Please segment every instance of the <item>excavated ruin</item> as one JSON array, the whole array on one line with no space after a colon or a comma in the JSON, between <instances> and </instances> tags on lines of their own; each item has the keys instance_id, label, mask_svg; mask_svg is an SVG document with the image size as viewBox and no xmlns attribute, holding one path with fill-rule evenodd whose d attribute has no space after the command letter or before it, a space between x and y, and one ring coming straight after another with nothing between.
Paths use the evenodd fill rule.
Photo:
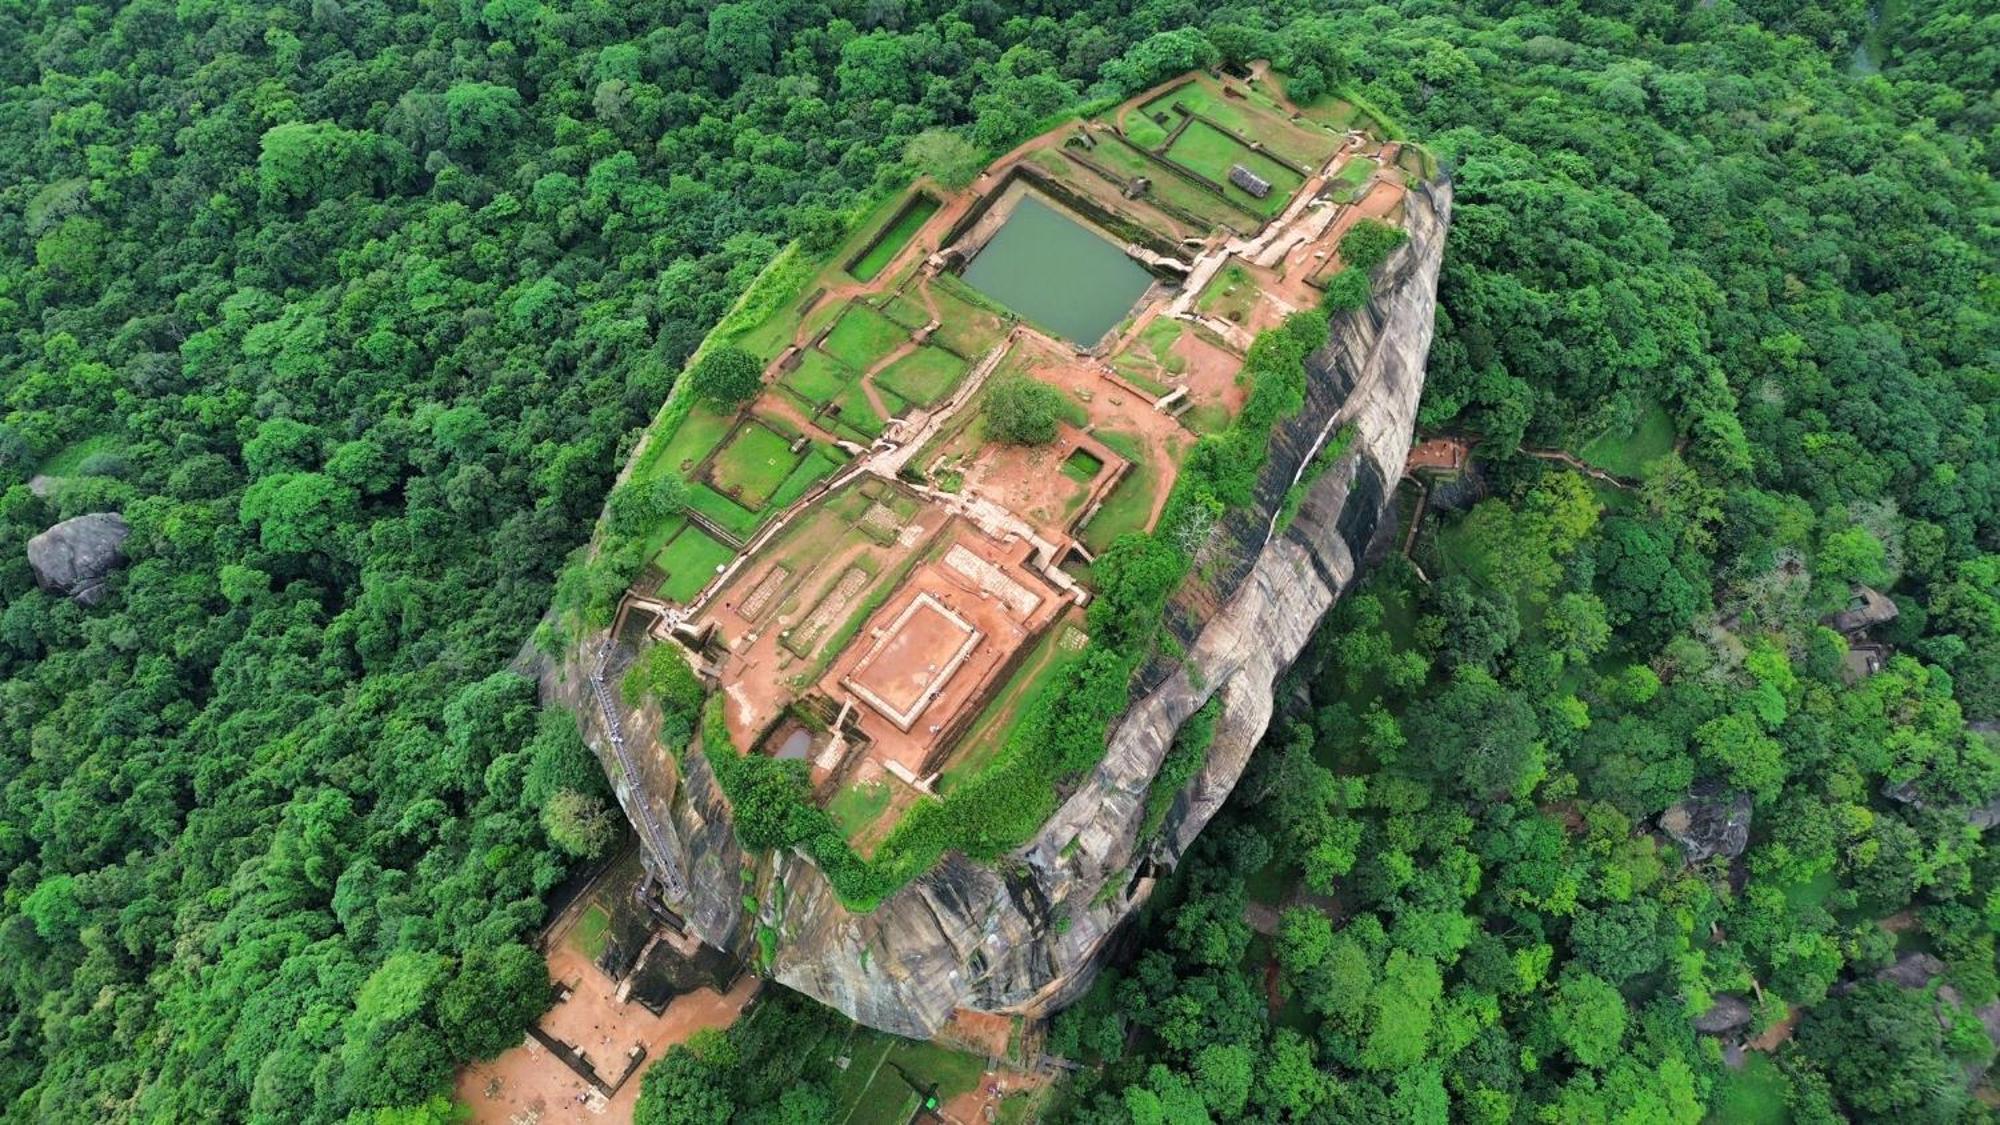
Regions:
<instances>
[{"instance_id":1,"label":"excavated ruin","mask_svg":"<svg viewBox=\"0 0 2000 1125\"><path fill-rule=\"evenodd\" d=\"M1000 864L984 865L953 855L864 914L845 910L818 869L800 854L748 855L736 842L727 801L700 754L685 754L684 765L653 739L658 714L625 705L609 687L633 651L604 634L584 639L542 677L546 696L574 710L639 832L653 886L677 925L711 945L746 958L768 955L767 974L874 1027L922 1039L934 1035L956 1009L1040 1014L1072 1000L1088 985L1114 933L1152 891L1147 872L1175 864L1226 800L1272 717L1274 685L1358 571L1363 552L1388 508L1410 447L1433 327L1437 282L1451 209L1451 182L1439 178L1409 192L1405 225L1410 237L1383 266L1368 306L1334 318L1329 345L1310 358L1307 405L1275 435L1254 509L1227 520L1220 605L1207 611L1176 604L1167 621L1186 649L1184 660L1143 670L1130 711L1112 728L1106 755L1030 842ZM1177 797L1160 834L1140 844L1146 792L1179 726L1217 694L1222 705L1205 766ZM1322 446L1351 425L1353 439L1312 484L1294 520L1274 535L1282 498Z\"/></svg>"}]
</instances>

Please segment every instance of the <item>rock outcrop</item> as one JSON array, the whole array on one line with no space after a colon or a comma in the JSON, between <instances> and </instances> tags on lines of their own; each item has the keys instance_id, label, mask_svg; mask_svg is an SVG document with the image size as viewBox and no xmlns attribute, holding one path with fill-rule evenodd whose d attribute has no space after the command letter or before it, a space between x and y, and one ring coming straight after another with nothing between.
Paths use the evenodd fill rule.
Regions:
<instances>
[{"instance_id":1,"label":"rock outcrop","mask_svg":"<svg viewBox=\"0 0 2000 1125\"><path fill-rule=\"evenodd\" d=\"M1724 791L1720 785L1711 784L1697 789L1688 798L1671 806L1660 814L1659 823L1662 830L1683 848L1688 863L1698 863L1717 855L1732 859L1741 854L1747 845L1752 821L1752 802L1748 793Z\"/></svg>"},{"instance_id":2,"label":"rock outcrop","mask_svg":"<svg viewBox=\"0 0 2000 1125\"><path fill-rule=\"evenodd\" d=\"M28 541L27 557L42 590L70 597L84 605L96 605L108 595L107 577L123 563L123 545L130 533L129 526L119 513L84 514L57 524Z\"/></svg>"},{"instance_id":3,"label":"rock outcrop","mask_svg":"<svg viewBox=\"0 0 2000 1125\"><path fill-rule=\"evenodd\" d=\"M1723 1035L1749 1024L1754 1014L1751 1005L1742 997L1730 994L1718 994L1708 1010L1692 1021L1695 1029L1704 1034Z\"/></svg>"},{"instance_id":4,"label":"rock outcrop","mask_svg":"<svg viewBox=\"0 0 2000 1125\"><path fill-rule=\"evenodd\" d=\"M1274 684L1306 644L1321 618L1356 577L1363 554L1389 505L1410 447L1434 323L1437 283L1451 207L1451 184L1439 179L1409 193L1408 240L1382 267L1370 305L1335 318L1329 345L1311 357L1307 404L1275 434L1255 510L1232 514L1222 531L1230 541L1208 606L1175 605L1167 616L1186 657L1142 670L1132 707L1112 728L1105 757L1028 843L999 864L979 864L953 854L863 915L845 910L816 866L801 856L747 857L736 847L726 801L697 755L689 755L669 798L688 894L668 904L692 933L718 947L758 956L770 976L880 1029L928 1038L959 1008L1039 1014L1070 1000L1087 987L1115 931L1147 899L1156 867L1174 865L1229 796L1272 717ZM1222 701L1206 765L1177 797L1158 836L1140 840L1147 791L1178 728L1214 696ZM604 758L603 722L582 687L589 640L543 680L551 695L570 705ZM1293 521L1280 533L1275 518L1286 492L1334 435L1351 426L1354 438L1308 489ZM620 785L626 809L659 810L661 792L635 793ZM746 888L753 881L758 913L746 915ZM626 726L643 730L644 718L634 712Z\"/></svg>"}]
</instances>

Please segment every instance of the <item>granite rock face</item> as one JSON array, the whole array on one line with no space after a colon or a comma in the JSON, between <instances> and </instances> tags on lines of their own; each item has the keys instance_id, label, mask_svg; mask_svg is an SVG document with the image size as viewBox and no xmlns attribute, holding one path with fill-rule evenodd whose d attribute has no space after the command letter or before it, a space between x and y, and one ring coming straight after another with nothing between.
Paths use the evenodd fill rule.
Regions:
<instances>
[{"instance_id":1,"label":"granite rock face","mask_svg":"<svg viewBox=\"0 0 2000 1125\"><path fill-rule=\"evenodd\" d=\"M1453 195L1448 179L1413 189L1408 198L1409 240L1384 264L1370 305L1334 319L1330 343L1312 357L1306 407L1279 428L1258 491L1259 509L1229 518L1220 605L1205 611L1170 609L1168 624L1183 643L1184 661L1142 670L1131 710L1112 728L1105 757L1028 844L997 865L976 864L954 854L864 915L845 910L816 866L800 855L745 856L736 845L725 800L697 755L688 755L669 804L688 891L670 906L704 942L748 956L768 950L767 974L876 1028L918 1038L933 1036L956 1008L1039 1014L1068 1002L1088 986L1113 934L1151 893L1153 869L1175 864L1229 796L1272 717L1274 684L1306 644L1321 618L1356 577L1364 551L1388 508L1411 442L1434 324L1436 289ZM1223 701L1205 766L1177 797L1157 838L1140 841L1146 793L1179 726L1216 695ZM1313 483L1289 528L1277 534L1275 517L1285 493L1325 443L1351 424L1355 437ZM592 747L606 757L602 725L579 686L576 653L543 686L577 712ZM619 787L626 808L660 808L659 792L634 793ZM753 918L744 908L747 888L761 905ZM644 716L632 714L626 725L643 730Z\"/></svg>"},{"instance_id":2,"label":"granite rock face","mask_svg":"<svg viewBox=\"0 0 2000 1125\"><path fill-rule=\"evenodd\" d=\"M27 557L42 590L70 597L84 605L98 605L108 594L107 577L124 562L123 545L131 530L120 514L106 512L81 515L57 524L28 541Z\"/></svg>"}]
</instances>

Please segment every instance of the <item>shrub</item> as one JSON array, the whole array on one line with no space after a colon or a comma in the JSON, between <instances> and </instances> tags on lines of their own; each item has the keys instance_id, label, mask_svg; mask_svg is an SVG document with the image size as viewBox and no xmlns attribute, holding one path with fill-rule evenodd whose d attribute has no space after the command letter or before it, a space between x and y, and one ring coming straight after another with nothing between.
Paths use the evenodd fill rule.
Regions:
<instances>
[{"instance_id":1,"label":"shrub","mask_svg":"<svg viewBox=\"0 0 2000 1125\"><path fill-rule=\"evenodd\" d=\"M1371 292L1369 280L1366 271L1350 266L1343 269L1328 280L1322 294L1322 306L1329 314L1356 310L1367 304Z\"/></svg>"},{"instance_id":2,"label":"shrub","mask_svg":"<svg viewBox=\"0 0 2000 1125\"><path fill-rule=\"evenodd\" d=\"M1370 274L1385 261L1389 255L1407 239L1407 231L1377 219L1367 218L1359 221L1343 236L1339 244L1340 258L1346 266Z\"/></svg>"}]
</instances>

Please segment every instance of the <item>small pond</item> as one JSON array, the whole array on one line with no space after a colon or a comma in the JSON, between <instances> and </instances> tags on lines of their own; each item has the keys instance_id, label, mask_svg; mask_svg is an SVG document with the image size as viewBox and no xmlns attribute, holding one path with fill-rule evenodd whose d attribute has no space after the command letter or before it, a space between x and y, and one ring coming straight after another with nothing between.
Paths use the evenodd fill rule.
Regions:
<instances>
[{"instance_id":1,"label":"small pond","mask_svg":"<svg viewBox=\"0 0 2000 1125\"><path fill-rule=\"evenodd\" d=\"M779 744L774 756L783 760L803 760L807 758L812 747L813 739L811 732L803 727L794 727Z\"/></svg>"},{"instance_id":2,"label":"small pond","mask_svg":"<svg viewBox=\"0 0 2000 1125\"><path fill-rule=\"evenodd\" d=\"M964 269L964 281L1035 323L1085 347L1093 345L1126 316L1154 279L1113 243L1029 194L1020 199L1008 219Z\"/></svg>"}]
</instances>

